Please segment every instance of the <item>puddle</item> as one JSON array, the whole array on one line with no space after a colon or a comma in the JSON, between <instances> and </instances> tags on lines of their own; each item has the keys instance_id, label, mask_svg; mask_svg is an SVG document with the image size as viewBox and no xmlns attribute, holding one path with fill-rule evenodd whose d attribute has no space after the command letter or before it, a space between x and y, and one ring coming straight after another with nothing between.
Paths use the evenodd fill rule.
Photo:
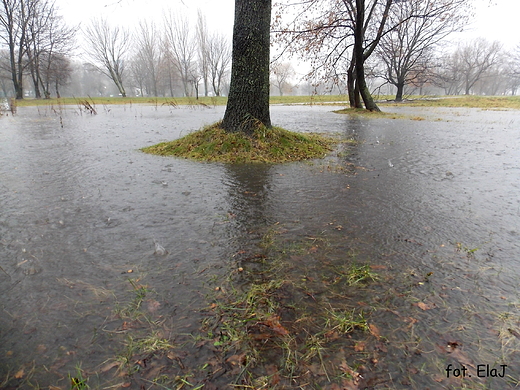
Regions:
<instances>
[{"instance_id":1,"label":"puddle","mask_svg":"<svg viewBox=\"0 0 520 390\"><path fill-rule=\"evenodd\" d=\"M368 321L379 331L351 336L371 340L358 352L344 338L330 343L344 349L328 357L332 365L343 366L343 376L330 382L348 388L345 382L354 370L363 377L347 384L353 388L451 388L513 388L520 378L520 300L519 295L520 157L519 112L466 109L427 109L395 108L391 110L429 117L435 120L371 119L333 114L330 107L272 106L272 123L294 130L338 133L358 141L351 154L334 156L322 161L259 166L208 164L142 154L138 148L175 138L222 118L224 108L177 108L129 105L97 107L98 115L90 115L75 108L45 107L19 108L17 115L0 118L0 338L0 388L68 388L82 375L89 378L90 388L155 386L152 373L139 382L117 375L113 357L125 355L121 337L143 330L141 311L153 318L152 330L175 345L175 356L163 356L165 367L190 384L186 388L222 386L240 376L231 369L217 378L217 369L212 370L214 385L201 375L200 366L218 367L211 358L219 351L189 341L200 329L215 290L241 267L244 275L262 274L272 267L259 246L271 228L276 231L274 253L283 256L285 267L278 270L289 281L308 277L309 291L294 282L284 298L301 309L320 310L319 302L340 305L347 298L332 299L328 296L300 299L298 294L315 292L332 277L333 267L355 260L372 266L381 278L358 290L348 288L349 294L370 306ZM292 246L319 237L327 246L306 245L301 253ZM280 317L282 329L294 330L294 317ZM318 369L310 369L317 383L325 383L326 375ZM252 280L241 276L234 281L245 290ZM472 379L448 370L466 367ZM489 370L507 365L503 378ZM312 388L293 379L290 385Z\"/></svg>"}]
</instances>

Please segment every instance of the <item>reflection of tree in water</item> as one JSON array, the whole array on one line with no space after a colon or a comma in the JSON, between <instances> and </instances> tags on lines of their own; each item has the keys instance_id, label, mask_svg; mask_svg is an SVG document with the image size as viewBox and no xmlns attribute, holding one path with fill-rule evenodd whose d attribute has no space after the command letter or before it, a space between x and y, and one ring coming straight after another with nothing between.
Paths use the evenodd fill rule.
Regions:
<instances>
[{"instance_id":1,"label":"reflection of tree in water","mask_svg":"<svg viewBox=\"0 0 520 390\"><path fill-rule=\"evenodd\" d=\"M225 167L229 197L229 203L228 216L238 224L239 228L247 231L255 227L264 226L267 224L272 223L266 215L266 203L268 200L270 188L269 177L270 165L262 164L246 164L234 165L228 164Z\"/></svg>"}]
</instances>

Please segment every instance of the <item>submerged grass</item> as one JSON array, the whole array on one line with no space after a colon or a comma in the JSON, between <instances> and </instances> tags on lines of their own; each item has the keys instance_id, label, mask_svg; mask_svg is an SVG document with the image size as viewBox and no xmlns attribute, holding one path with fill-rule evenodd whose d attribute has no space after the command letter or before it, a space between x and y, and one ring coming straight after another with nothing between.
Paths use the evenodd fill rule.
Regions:
<instances>
[{"instance_id":1,"label":"submerged grass","mask_svg":"<svg viewBox=\"0 0 520 390\"><path fill-rule=\"evenodd\" d=\"M172 156L204 161L232 163L279 163L324 157L331 149L336 140L322 135L312 134L303 134L292 132L276 127L268 129L263 126L258 126L253 135L249 136L239 132L229 133L220 128L220 122L178 139L140 149L146 153L164 156Z\"/></svg>"},{"instance_id":2,"label":"submerged grass","mask_svg":"<svg viewBox=\"0 0 520 390\"><path fill-rule=\"evenodd\" d=\"M171 311L171 296L161 303L156 292L144 282L145 275L125 277L126 293L123 299L78 282L62 279L58 282L71 286L80 286L91 295L112 301L110 313L89 346L95 349L94 342L102 345L112 356L102 363L74 362L74 353L47 366L57 371L66 361L68 370L51 389L126 388L167 389L353 389L376 388L402 389L447 388L495 389L513 388L520 383L519 371L514 363L520 358L520 302L517 298L504 305L478 305L467 292L473 286L473 278L483 250L475 251L455 241L450 252L457 263L471 265L463 275L441 277L442 270L431 271L420 264L415 268L401 269L397 259L404 254L378 254L377 250L363 251L363 243L352 237L334 220L323 224L314 234L295 235L291 228L278 223L255 229L252 245L244 246L224 263L229 265L228 271L207 279L207 306L199 309L199 316L189 328L174 326L173 318L187 315ZM33 363L13 370L4 378L0 378L0 388L30 388L35 372ZM505 378L478 378L477 366L486 364L493 368L508 365ZM450 363L452 368L467 367L472 377L446 377L446 369Z\"/></svg>"},{"instance_id":3,"label":"submerged grass","mask_svg":"<svg viewBox=\"0 0 520 390\"><path fill-rule=\"evenodd\" d=\"M362 264L340 267L327 262L320 268L307 269L304 264L309 258L326 256L330 248L326 239L319 236L305 237L301 240L284 241L280 236L283 230L279 225L267 229L258 242L263 255L253 255L240 262L239 272L233 272L210 295L211 302L208 308L208 318L204 321L201 334L207 345L211 345L218 358L228 369L222 383L230 383L237 388L271 389L286 388L335 388L330 385L356 388L361 376L354 362L360 357L353 355L347 358L346 350L355 350L355 340L371 337L371 329L378 329L370 320L371 309L367 307L360 309L348 298L362 283L365 287L379 277ZM349 264L354 258L347 258L345 262ZM341 276L337 277L337 269L341 269Z\"/></svg>"}]
</instances>

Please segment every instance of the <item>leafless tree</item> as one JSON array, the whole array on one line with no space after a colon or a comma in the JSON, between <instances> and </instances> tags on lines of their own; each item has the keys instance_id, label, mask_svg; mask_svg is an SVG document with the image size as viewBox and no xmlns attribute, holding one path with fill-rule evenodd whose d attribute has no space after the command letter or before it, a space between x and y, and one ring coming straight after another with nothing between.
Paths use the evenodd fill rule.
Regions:
<instances>
[{"instance_id":1,"label":"leafless tree","mask_svg":"<svg viewBox=\"0 0 520 390\"><path fill-rule=\"evenodd\" d=\"M142 93L145 88L147 95L158 96L160 77L160 69L163 56L160 47L161 43L160 38L161 34L158 30L153 22L140 21L135 36L135 44L136 53L133 57L131 65L131 73L138 82Z\"/></svg>"},{"instance_id":2,"label":"leafless tree","mask_svg":"<svg viewBox=\"0 0 520 390\"><path fill-rule=\"evenodd\" d=\"M215 33L209 38L208 45L208 65L213 91L216 96L220 96L222 92L222 86L225 77L228 73L231 62L231 49L230 44L224 35L219 33Z\"/></svg>"},{"instance_id":3,"label":"leafless tree","mask_svg":"<svg viewBox=\"0 0 520 390\"><path fill-rule=\"evenodd\" d=\"M26 52L29 42L28 26L30 21L33 16L36 1L18 0L1 0L0 9L0 38L7 47L9 52L9 70L17 99L23 99L23 77L25 68L27 65L26 56Z\"/></svg>"},{"instance_id":4,"label":"leafless tree","mask_svg":"<svg viewBox=\"0 0 520 390\"><path fill-rule=\"evenodd\" d=\"M494 73L499 72L497 65L501 63L501 45L498 41L490 42L481 37L474 40L460 45L451 53L442 55L437 61L436 67L434 71L434 80L436 85L443 88L447 94L457 94L464 93L468 95L472 92L478 92L473 90L480 80L479 90L482 90L485 76L490 76L492 69L496 68Z\"/></svg>"},{"instance_id":5,"label":"leafless tree","mask_svg":"<svg viewBox=\"0 0 520 390\"><path fill-rule=\"evenodd\" d=\"M9 52L6 50L0 50L0 87L4 97L9 96L12 89L12 84L9 61Z\"/></svg>"},{"instance_id":6,"label":"leafless tree","mask_svg":"<svg viewBox=\"0 0 520 390\"><path fill-rule=\"evenodd\" d=\"M196 45L190 30L189 23L187 19L178 15L174 16L171 12L165 16L165 29L166 43L168 47L168 52L171 56L170 61L173 67L177 69L183 85L185 96L191 96L190 90L192 83L190 82L193 69L196 65Z\"/></svg>"},{"instance_id":7,"label":"leafless tree","mask_svg":"<svg viewBox=\"0 0 520 390\"><path fill-rule=\"evenodd\" d=\"M314 56L313 73L322 72L328 79L346 76L350 103L351 107L362 107L361 98L366 109L373 111L380 111L373 99L368 88L365 75L365 64L376 48L381 38L387 30L386 24L390 8L395 0L309 0L289 5L278 3L274 25L277 39L290 53L298 53L304 57ZM346 75L342 75L337 73L338 65L342 62L347 62ZM283 15L289 13L297 15L287 24ZM287 9L292 6L292 10Z\"/></svg>"},{"instance_id":8,"label":"leafless tree","mask_svg":"<svg viewBox=\"0 0 520 390\"><path fill-rule=\"evenodd\" d=\"M458 49L458 54L460 57L462 67L462 71L464 79L465 94L469 95L472 88L479 79L492 67L499 61L502 46L499 41L489 42L483 38L479 38L463 46Z\"/></svg>"},{"instance_id":9,"label":"leafless tree","mask_svg":"<svg viewBox=\"0 0 520 390\"><path fill-rule=\"evenodd\" d=\"M199 66L200 73L203 81L204 87L204 92L205 96L208 96L209 88L208 89L209 81L209 43L209 35L206 21L205 17L199 8L197 18L197 35Z\"/></svg>"},{"instance_id":10,"label":"leafless tree","mask_svg":"<svg viewBox=\"0 0 520 390\"><path fill-rule=\"evenodd\" d=\"M37 97L41 96L40 87L44 88L45 93L48 98L49 92L45 88L47 84L42 73L48 73L54 60L61 61L62 57L69 52L74 42L74 29L67 27L62 18L59 16L52 0L1 0L0 7L0 39L7 46L9 55L9 70L17 99L23 98L23 86L24 76L27 69L31 75Z\"/></svg>"},{"instance_id":11,"label":"leafless tree","mask_svg":"<svg viewBox=\"0 0 520 390\"><path fill-rule=\"evenodd\" d=\"M508 80L509 88L512 95L516 95L518 88L520 88L520 43L507 55L507 60L505 66L505 70Z\"/></svg>"},{"instance_id":12,"label":"leafless tree","mask_svg":"<svg viewBox=\"0 0 520 390\"><path fill-rule=\"evenodd\" d=\"M111 27L108 23L106 19L94 19L84 30L86 40L88 44L87 52L90 58L99 71L104 74L112 80L123 97L127 97L124 85L125 73L126 68L125 65L131 44L130 33L126 29L119 27Z\"/></svg>"},{"instance_id":13,"label":"leafless tree","mask_svg":"<svg viewBox=\"0 0 520 390\"><path fill-rule=\"evenodd\" d=\"M45 90L46 97L50 95L49 91L52 84L57 98L61 98L60 87L67 85L70 79L72 72L72 68L70 59L66 56L60 53L55 53L52 57L52 61L48 61L48 65L45 69L43 73L43 83Z\"/></svg>"},{"instance_id":14,"label":"leafless tree","mask_svg":"<svg viewBox=\"0 0 520 390\"><path fill-rule=\"evenodd\" d=\"M441 41L453 32L459 30L467 22L467 0L422 0L408 1L397 1L390 10L389 24L392 28L382 36L377 49L377 55L384 65L384 69L378 75L397 88L396 100L401 101L403 97L404 86L410 84L419 86L427 81L435 47Z\"/></svg>"},{"instance_id":15,"label":"leafless tree","mask_svg":"<svg viewBox=\"0 0 520 390\"><path fill-rule=\"evenodd\" d=\"M276 87L279 91L280 96L283 96L284 91L288 88L289 84L288 85L288 81L295 73L295 72L292 66L289 62L282 63L278 62L273 63L275 64L271 64L272 82Z\"/></svg>"},{"instance_id":16,"label":"leafless tree","mask_svg":"<svg viewBox=\"0 0 520 390\"><path fill-rule=\"evenodd\" d=\"M35 16L31 21L29 25L29 33L31 34L29 47L27 48L28 66L33 82L36 97L41 98L40 86L42 88L45 98L50 98L50 85L54 85L56 92L60 94L56 84L56 76L58 72L63 79L59 82L65 83L70 73L69 61L66 57L73 49L75 42L76 27L70 27L66 25L63 18L57 14L53 4L42 0L35 10ZM58 68L63 65L63 69Z\"/></svg>"}]
</instances>

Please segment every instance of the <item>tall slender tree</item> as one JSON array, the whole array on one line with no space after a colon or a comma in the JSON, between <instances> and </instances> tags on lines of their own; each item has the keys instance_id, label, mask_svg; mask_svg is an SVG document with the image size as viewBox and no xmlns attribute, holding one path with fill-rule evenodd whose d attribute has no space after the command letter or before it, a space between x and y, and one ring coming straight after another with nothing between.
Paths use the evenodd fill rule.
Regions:
<instances>
[{"instance_id":1,"label":"tall slender tree","mask_svg":"<svg viewBox=\"0 0 520 390\"><path fill-rule=\"evenodd\" d=\"M165 38L168 48L168 52L171 58L169 58L173 68L175 68L179 74L183 85L185 96L191 96L192 76L196 62L196 56L197 48L189 23L188 19L179 15L175 15L171 13L165 15L165 23L166 31Z\"/></svg>"},{"instance_id":2,"label":"tall slender tree","mask_svg":"<svg viewBox=\"0 0 520 390\"><path fill-rule=\"evenodd\" d=\"M222 92L222 85L224 81L224 77L228 74L231 61L231 47L225 36L219 33L215 33L208 39L208 67L213 91L216 96L220 96Z\"/></svg>"},{"instance_id":3,"label":"tall slender tree","mask_svg":"<svg viewBox=\"0 0 520 390\"><path fill-rule=\"evenodd\" d=\"M270 129L271 125L269 102L270 27L271 17L271 0L235 0L235 13L232 50L232 64L230 89L227 106L222 124L222 128L228 132L243 132L247 134L252 134L259 123Z\"/></svg>"},{"instance_id":4,"label":"tall slender tree","mask_svg":"<svg viewBox=\"0 0 520 390\"><path fill-rule=\"evenodd\" d=\"M24 71L27 65L26 58L26 52L29 42L28 26L33 13L35 1L15 0L1 0L0 9L0 39L4 42L8 49L9 53L9 69L15 92L16 99L23 99L24 95L23 90L23 79Z\"/></svg>"},{"instance_id":5,"label":"tall slender tree","mask_svg":"<svg viewBox=\"0 0 520 390\"><path fill-rule=\"evenodd\" d=\"M112 80L118 89L122 97L126 97L126 91L124 86L125 68L127 56L129 51L131 42L129 30L119 27L111 27L108 23L106 19L94 19L91 23L85 30L85 35L89 48L89 55L100 72L104 74Z\"/></svg>"}]
</instances>

